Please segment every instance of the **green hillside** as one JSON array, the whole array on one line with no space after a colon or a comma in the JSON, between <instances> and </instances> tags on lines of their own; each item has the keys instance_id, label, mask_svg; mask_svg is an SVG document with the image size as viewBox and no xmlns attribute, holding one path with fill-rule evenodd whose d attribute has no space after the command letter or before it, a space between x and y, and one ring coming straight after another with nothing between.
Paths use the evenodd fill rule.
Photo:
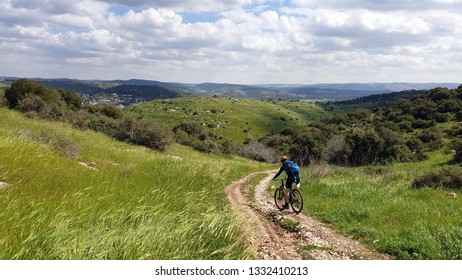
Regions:
<instances>
[{"instance_id":1,"label":"green hillside","mask_svg":"<svg viewBox=\"0 0 462 280\"><path fill-rule=\"evenodd\" d=\"M224 158L196 153L192 149L173 144L165 153L123 143L95 132L75 130L63 123L27 119L17 112L0 107L0 183L0 259L241 259L249 256L240 245L242 240L237 223L229 208L224 189L229 183L253 171L267 169L268 165L258 164L239 158Z\"/></svg>"},{"instance_id":2,"label":"green hillside","mask_svg":"<svg viewBox=\"0 0 462 280\"><path fill-rule=\"evenodd\" d=\"M302 170L302 191L307 202L305 211L325 222L330 224L345 235L360 239L382 253L386 253L397 259L440 260L462 260L462 202L460 194L462 167L449 165L452 155L445 154L443 150L428 154L429 160L416 163L401 163L385 166L349 167L349 168L330 165L315 165ZM427 187L419 188L415 187L415 182L427 177L430 172L434 178ZM451 179L459 188L450 185ZM434 180L444 174L443 180ZM453 193L459 197L454 198Z\"/></svg>"},{"instance_id":3,"label":"green hillside","mask_svg":"<svg viewBox=\"0 0 462 280\"><path fill-rule=\"evenodd\" d=\"M290 101L273 101L216 97L212 98L200 97L194 98L179 98L164 100L154 100L150 102L137 104L126 109L135 115L143 115L166 123L172 127L178 124L183 120L189 120L200 123L207 127L216 134L232 141L240 144L248 140L255 140L268 134L278 132L285 128L293 128L303 126L309 123L320 120L328 116L321 108L314 104L306 102Z\"/></svg>"}]
</instances>

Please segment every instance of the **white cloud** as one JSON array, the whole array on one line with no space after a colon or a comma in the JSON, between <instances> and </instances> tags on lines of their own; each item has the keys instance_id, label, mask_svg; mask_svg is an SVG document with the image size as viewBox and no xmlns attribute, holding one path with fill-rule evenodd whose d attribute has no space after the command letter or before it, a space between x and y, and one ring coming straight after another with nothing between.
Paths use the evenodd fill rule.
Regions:
<instances>
[{"instance_id":1,"label":"white cloud","mask_svg":"<svg viewBox=\"0 0 462 280\"><path fill-rule=\"evenodd\" d=\"M236 0L220 1L203 0L197 1L175 1L61 0L34 1L18 0L0 1L0 52L8 55L0 67L0 75L37 76L64 76L82 78L145 78L169 81L201 82L208 81L254 83L273 82L304 83L319 82L390 81L401 79L412 81L452 81L459 79L461 67L462 29L461 1L374 1L330 0L292 1L292 5L287 5L287 1ZM199 19L202 12L216 12L212 20L206 18L189 23L185 20L185 12L196 12ZM126 7L116 13L113 4Z\"/></svg>"},{"instance_id":2,"label":"white cloud","mask_svg":"<svg viewBox=\"0 0 462 280\"><path fill-rule=\"evenodd\" d=\"M157 9L166 8L179 12L200 12L221 11L226 10L232 8L240 7L244 5L252 3L252 0L224 0L220 1L210 0L159 0L155 1L149 0L134 0L130 1L122 0L97 0L99 1L111 4L114 4L131 7L152 7Z\"/></svg>"}]
</instances>

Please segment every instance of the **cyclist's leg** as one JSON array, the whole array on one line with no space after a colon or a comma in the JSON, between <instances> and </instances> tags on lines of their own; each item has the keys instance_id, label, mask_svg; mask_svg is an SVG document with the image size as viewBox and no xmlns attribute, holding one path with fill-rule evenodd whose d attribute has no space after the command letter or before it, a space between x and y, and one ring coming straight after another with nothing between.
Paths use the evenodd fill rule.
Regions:
<instances>
[{"instance_id":1,"label":"cyclist's leg","mask_svg":"<svg viewBox=\"0 0 462 280\"><path fill-rule=\"evenodd\" d=\"M289 202L290 198L290 192L292 188L292 184L294 183L294 178L290 177L288 177L286 183L286 188L284 189L285 199L286 206L288 207Z\"/></svg>"},{"instance_id":2,"label":"cyclist's leg","mask_svg":"<svg viewBox=\"0 0 462 280\"><path fill-rule=\"evenodd\" d=\"M297 175L296 174L295 178L296 187L299 191L300 187L300 177L301 176Z\"/></svg>"}]
</instances>

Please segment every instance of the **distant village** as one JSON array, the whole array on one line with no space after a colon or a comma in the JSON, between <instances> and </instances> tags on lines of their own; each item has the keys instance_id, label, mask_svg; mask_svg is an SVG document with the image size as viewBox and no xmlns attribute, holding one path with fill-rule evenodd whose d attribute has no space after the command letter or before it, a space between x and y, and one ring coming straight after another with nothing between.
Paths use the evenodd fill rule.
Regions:
<instances>
[{"instance_id":1,"label":"distant village","mask_svg":"<svg viewBox=\"0 0 462 280\"><path fill-rule=\"evenodd\" d=\"M128 106L139 103L149 101L139 96L135 96L128 94L105 93L92 94L94 95L86 94L79 94L84 100L85 104L93 105L98 104L113 104L122 109Z\"/></svg>"}]
</instances>

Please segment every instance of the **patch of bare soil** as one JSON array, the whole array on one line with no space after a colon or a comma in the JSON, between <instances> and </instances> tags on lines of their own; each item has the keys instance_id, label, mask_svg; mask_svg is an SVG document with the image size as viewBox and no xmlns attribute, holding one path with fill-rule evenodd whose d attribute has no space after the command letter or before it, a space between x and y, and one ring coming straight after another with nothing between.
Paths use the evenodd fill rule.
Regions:
<instances>
[{"instance_id":1,"label":"patch of bare soil","mask_svg":"<svg viewBox=\"0 0 462 280\"><path fill-rule=\"evenodd\" d=\"M240 180L229 185L226 190L227 195L233 207L243 221L243 233L247 238L249 247L255 259L274 260L282 259L287 260L313 259L317 260L366 259L380 260L389 259L388 255L381 254L366 247L358 241L344 236L336 232L327 225L305 214L296 214L289 210L280 211L276 208L273 198L268 195L267 188L275 173L274 171L266 171L267 176L255 188L255 202L251 202L249 198L250 191L248 186L251 179L262 173L253 173Z\"/></svg>"}]
</instances>

